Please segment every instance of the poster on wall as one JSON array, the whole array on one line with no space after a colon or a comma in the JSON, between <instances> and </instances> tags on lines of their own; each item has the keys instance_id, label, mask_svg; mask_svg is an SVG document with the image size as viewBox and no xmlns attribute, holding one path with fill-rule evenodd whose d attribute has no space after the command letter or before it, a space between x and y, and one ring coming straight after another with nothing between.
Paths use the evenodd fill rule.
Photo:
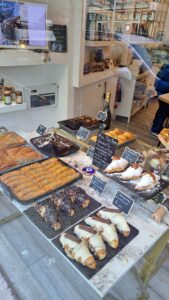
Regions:
<instances>
[{"instance_id":1,"label":"poster on wall","mask_svg":"<svg viewBox=\"0 0 169 300\"><path fill-rule=\"evenodd\" d=\"M67 26L65 25L60 25L54 24L50 26L51 36L51 40L49 44L49 48L51 52L61 52L59 53L67 52Z\"/></svg>"}]
</instances>

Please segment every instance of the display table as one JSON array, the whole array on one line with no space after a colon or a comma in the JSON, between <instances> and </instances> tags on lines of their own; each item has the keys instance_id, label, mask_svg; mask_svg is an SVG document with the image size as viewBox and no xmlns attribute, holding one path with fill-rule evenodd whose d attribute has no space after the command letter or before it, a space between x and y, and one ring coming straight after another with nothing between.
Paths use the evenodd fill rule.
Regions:
<instances>
[{"instance_id":1,"label":"display table","mask_svg":"<svg viewBox=\"0 0 169 300\"><path fill-rule=\"evenodd\" d=\"M168 104L169 104L169 93L165 93L167 94L163 94L159 96L159 100L160 100Z\"/></svg>"},{"instance_id":2,"label":"display table","mask_svg":"<svg viewBox=\"0 0 169 300\"><path fill-rule=\"evenodd\" d=\"M72 277L74 273L79 273L80 280L84 281L92 289L102 298L105 297L118 281L130 270L146 255L148 251L152 251L148 257L148 261L143 268L141 273L137 274L143 293L143 299L146 299L145 287L151 275L154 270L157 259L164 248L169 238L169 229L167 225L168 219L168 214L166 218L166 223L157 224L151 218L151 209L147 206L139 203L135 203L127 219L128 222L139 230L139 234L124 248L99 271L89 280L80 273L72 263L56 248L54 248L57 253L58 251L59 260L65 264L71 265ZM126 189L111 180L107 178L96 170L96 175L101 178L107 181L106 189L103 196L99 195L96 191L88 187L92 177L90 176L84 175L82 180L76 183L86 190L89 195L102 204L109 207L112 206L112 200L117 190L119 190L125 193ZM83 167L90 166L91 164L91 160L83 151L77 151L79 152L63 158L64 161L81 171ZM27 218L23 212L30 205L24 206L20 204L16 201L12 201L13 205L18 209L19 213L14 214L5 219L1 219L0 224L12 221L15 218L17 218L23 214ZM29 139L33 137L35 133L27 134L22 133L22 137ZM44 236L44 237L49 243L53 245L51 241ZM75 282L76 287L78 288L78 282ZM41 234L38 230L36 234ZM65 288L63 283L62 287Z\"/></svg>"}]
</instances>

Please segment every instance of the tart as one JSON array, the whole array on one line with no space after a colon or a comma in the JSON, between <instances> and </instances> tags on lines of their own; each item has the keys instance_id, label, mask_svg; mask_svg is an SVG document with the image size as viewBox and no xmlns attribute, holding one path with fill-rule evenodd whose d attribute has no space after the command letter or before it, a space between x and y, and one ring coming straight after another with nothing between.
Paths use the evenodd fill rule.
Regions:
<instances>
[{"instance_id":1,"label":"tart","mask_svg":"<svg viewBox=\"0 0 169 300\"><path fill-rule=\"evenodd\" d=\"M143 172L143 168L139 165L140 164L134 163L121 174L120 179L125 180L134 180L139 178Z\"/></svg>"},{"instance_id":2,"label":"tart","mask_svg":"<svg viewBox=\"0 0 169 300\"><path fill-rule=\"evenodd\" d=\"M104 172L107 173L113 173L120 172L124 171L127 167L128 165L128 161L125 159L121 157L115 156L112 157L112 162L108 165Z\"/></svg>"}]
</instances>

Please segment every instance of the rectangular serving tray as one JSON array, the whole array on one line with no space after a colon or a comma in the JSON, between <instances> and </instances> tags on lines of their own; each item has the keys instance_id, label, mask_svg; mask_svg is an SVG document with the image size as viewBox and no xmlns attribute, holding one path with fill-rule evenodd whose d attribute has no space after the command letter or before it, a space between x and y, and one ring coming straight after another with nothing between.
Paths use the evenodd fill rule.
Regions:
<instances>
[{"instance_id":1,"label":"rectangular serving tray","mask_svg":"<svg viewBox=\"0 0 169 300\"><path fill-rule=\"evenodd\" d=\"M97 257L96 259L95 257L97 266L95 270L92 270L84 266L83 265L72 260L66 255L64 249L63 249L59 239L61 237L59 236L51 241L54 245L71 264L81 273L88 279L90 279L99 271L114 257L129 243L138 235L139 231L133 226L129 224L130 229L131 231L129 237L125 237L118 231L119 242L119 246L116 250L111 247L105 242L106 249L107 255L105 259L100 261ZM72 227L65 231L66 232L72 234L73 234L74 225ZM79 224L85 224L84 220L85 218L78 223ZM91 216L96 214L96 212L91 214Z\"/></svg>"},{"instance_id":2,"label":"rectangular serving tray","mask_svg":"<svg viewBox=\"0 0 169 300\"><path fill-rule=\"evenodd\" d=\"M67 166L71 169L74 169L79 175L79 177L55 189L38 197L36 197L27 201L23 201L17 198L17 197L6 184L0 181L0 187L2 188L3 192L11 201L15 200L24 205L26 205L37 201L42 199L42 198L50 196L53 193L60 190L61 189L68 186L73 183L80 179L82 179L82 174L77 170L58 158L62 163L62 164ZM41 160L41 162L42 162L51 158L49 158ZM14 170L18 170L22 167L19 167ZM31 165L33 164L28 164Z\"/></svg>"}]
</instances>

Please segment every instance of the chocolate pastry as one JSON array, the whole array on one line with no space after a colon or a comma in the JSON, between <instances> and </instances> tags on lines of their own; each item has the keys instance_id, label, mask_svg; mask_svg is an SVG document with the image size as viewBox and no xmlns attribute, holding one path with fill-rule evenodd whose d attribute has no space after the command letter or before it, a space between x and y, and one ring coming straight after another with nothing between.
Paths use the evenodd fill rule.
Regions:
<instances>
[{"instance_id":1,"label":"chocolate pastry","mask_svg":"<svg viewBox=\"0 0 169 300\"><path fill-rule=\"evenodd\" d=\"M59 216L57 211L55 205L51 203L49 204L43 205L39 203L36 203L35 205L35 209L37 213L39 213L40 216L55 230L59 230L61 228L61 224Z\"/></svg>"},{"instance_id":2,"label":"chocolate pastry","mask_svg":"<svg viewBox=\"0 0 169 300\"><path fill-rule=\"evenodd\" d=\"M84 208L85 208L90 204L90 200L89 197L85 191L81 188L76 186L71 186L73 187L70 187L65 191L68 198L69 196L70 201L73 203L75 203L83 207Z\"/></svg>"},{"instance_id":3,"label":"chocolate pastry","mask_svg":"<svg viewBox=\"0 0 169 300\"><path fill-rule=\"evenodd\" d=\"M69 216L73 216L75 213L74 209L72 208L71 203L67 197L68 196L58 195L60 196L53 194L51 198L51 201L54 203L55 207L56 207L65 214Z\"/></svg>"}]
</instances>

